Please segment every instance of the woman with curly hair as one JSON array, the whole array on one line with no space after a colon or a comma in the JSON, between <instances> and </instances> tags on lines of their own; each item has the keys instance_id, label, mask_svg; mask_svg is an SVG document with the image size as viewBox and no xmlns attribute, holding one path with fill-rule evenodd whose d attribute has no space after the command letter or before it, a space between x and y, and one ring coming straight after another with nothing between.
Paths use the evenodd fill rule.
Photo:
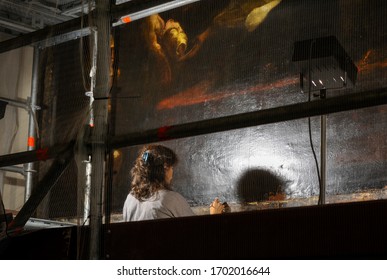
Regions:
<instances>
[{"instance_id":1,"label":"woman with curly hair","mask_svg":"<svg viewBox=\"0 0 387 280\"><path fill-rule=\"evenodd\" d=\"M177 155L170 149L161 145L150 145L143 148L140 152L131 171L132 180L131 189L126 199L123 210L123 215L124 221L134 221L173 217L179 217L195 215L186 200L178 193L172 190L171 185L173 174L173 168L177 162ZM225 206L220 203L216 198L211 205L210 210L210 214L215 214L222 213Z\"/></svg>"}]
</instances>

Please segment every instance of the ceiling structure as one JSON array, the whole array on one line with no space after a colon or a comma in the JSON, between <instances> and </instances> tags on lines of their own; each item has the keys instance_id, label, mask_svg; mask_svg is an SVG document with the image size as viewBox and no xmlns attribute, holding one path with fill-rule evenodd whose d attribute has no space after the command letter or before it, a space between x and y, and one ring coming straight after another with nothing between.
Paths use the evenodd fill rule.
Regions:
<instances>
[{"instance_id":1,"label":"ceiling structure","mask_svg":"<svg viewBox=\"0 0 387 280\"><path fill-rule=\"evenodd\" d=\"M65 41L67 41L72 38L77 38L88 35L90 30L77 25L78 29L74 29L74 25L79 24L79 19L82 14L86 14L95 9L97 0L0 0L0 42L7 41L5 44L0 44L0 53L4 52L30 44L37 43L50 37L50 42L45 41L45 47ZM112 8L112 14L114 14L116 21L112 23L113 27L118 25L127 23L128 18L132 21L157 13L165 11L191 3L196 2L201 0L152 0L144 1L138 0L138 6L135 10L132 5L127 5L121 9L119 5L133 0L100 0L102 5L105 1L111 1L113 5ZM47 32L52 32L46 38ZM53 33L61 36L53 36ZM46 30L38 33L41 29Z\"/></svg>"},{"instance_id":2,"label":"ceiling structure","mask_svg":"<svg viewBox=\"0 0 387 280\"><path fill-rule=\"evenodd\" d=\"M78 17L83 13L87 13L89 9L89 5L88 1L83 0L2 0L0 3L0 32L8 34L12 36L17 36L38 30L48 26L57 24ZM91 8L95 5L93 0L90 4Z\"/></svg>"},{"instance_id":3,"label":"ceiling structure","mask_svg":"<svg viewBox=\"0 0 387 280\"><path fill-rule=\"evenodd\" d=\"M91 0L0 0L0 32L13 36L17 36L35 31L40 29L76 18L80 16L84 13L88 13L89 9L93 9L95 5L95 1ZM115 4L119 4L129 1L127 0L117 0Z\"/></svg>"}]
</instances>

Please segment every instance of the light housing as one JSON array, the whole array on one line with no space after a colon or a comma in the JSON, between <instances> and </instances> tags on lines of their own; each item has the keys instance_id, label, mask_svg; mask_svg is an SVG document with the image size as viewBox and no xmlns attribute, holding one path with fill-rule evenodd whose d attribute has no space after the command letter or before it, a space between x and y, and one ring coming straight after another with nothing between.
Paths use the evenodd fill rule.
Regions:
<instances>
[{"instance_id":1,"label":"light housing","mask_svg":"<svg viewBox=\"0 0 387 280\"><path fill-rule=\"evenodd\" d=\"M300 72L300 87L304 92L304 86L309 84L309 75L311 78L311 91L315 91L323 89L331 89L350 88L354 86L356 82L358 69L340 44L335 36L324 37L295 42L294 47L294 51L292 61L298 64Z\"/></svg>"}]
</instances>

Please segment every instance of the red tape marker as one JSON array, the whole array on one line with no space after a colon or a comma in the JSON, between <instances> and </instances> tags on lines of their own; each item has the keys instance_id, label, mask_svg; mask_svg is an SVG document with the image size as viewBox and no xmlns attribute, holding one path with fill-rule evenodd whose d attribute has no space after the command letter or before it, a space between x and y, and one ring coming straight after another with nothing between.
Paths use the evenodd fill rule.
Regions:
<instances>
[{"instance_id":1,"label":"red tape marker","mask_svg":"<svg viewBox=\"0 0 387 280\"><path fill-rule=\"evenodd\" d=\"M163 126L165 127L160 127L157 132L157 138L160 140L167 140L172 138L167 135L168 130L172 127L168 126Z\"/></svg>"},{"instance_id":2,"label":"red tape marker","mask_svg":"<svg viewBox=\"0 0 387 280\"><path fill-rule=\"evenodd\" d=\"M47 160L49 158L48 153L48 148L43 148L45 149L40 149L36 151L36 155L38 160L41 161Z\"/></svg>"},{"instance_id":3,"label":"red tape marker","mask_svg":"<svg viewBox=\"0 0 387 280\"><path fill-rule=\"evenodd\" d=\"M124 23L130 23L132 21L130 17L131 16L125 16L121 18L121 21Z\"/></svg>"}]
</instances>

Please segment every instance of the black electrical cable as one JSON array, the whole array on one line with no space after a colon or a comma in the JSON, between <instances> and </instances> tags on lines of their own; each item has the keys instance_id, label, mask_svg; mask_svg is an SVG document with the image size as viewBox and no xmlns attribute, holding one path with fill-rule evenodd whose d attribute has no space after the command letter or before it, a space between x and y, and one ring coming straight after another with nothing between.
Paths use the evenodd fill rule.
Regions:
<instances>
[{"instance_id":1,"label":"black electrical cable","mask_svg":"<svg viewBox=\"0 0 387 280\"><path fill-rule=\"evenodd\" d=\"M318 205L322 204L322 187L320 174L320 170L316 154L314 147L311 130L311 119L312 118L308 117L308 118L309 140L315 162L315 167L316 165L318 179L319 187L319 194ZM312 40L310 44L309 54L308 67L308 102L311 102L311 80L312 82L311 75L311 61L313 45L315 44L316 40Z\"/></svg>"},{"instance_id":2,"label":"black electrical cable","mask_svg":"<svg viewBox=\"0 0 387 280\"><path fill-rule=\"evenodd\" d=\"M318 162L316 154L313 143L311 131L311 118L309 117L308 119L309 135L310 144L312 151L316 166L318 179L320 193L319 191L319 197L318 204L321 204L321 195L322 197L321 188L322 190L321 182L320 171Z\"/></svg>"}]
</instances>

